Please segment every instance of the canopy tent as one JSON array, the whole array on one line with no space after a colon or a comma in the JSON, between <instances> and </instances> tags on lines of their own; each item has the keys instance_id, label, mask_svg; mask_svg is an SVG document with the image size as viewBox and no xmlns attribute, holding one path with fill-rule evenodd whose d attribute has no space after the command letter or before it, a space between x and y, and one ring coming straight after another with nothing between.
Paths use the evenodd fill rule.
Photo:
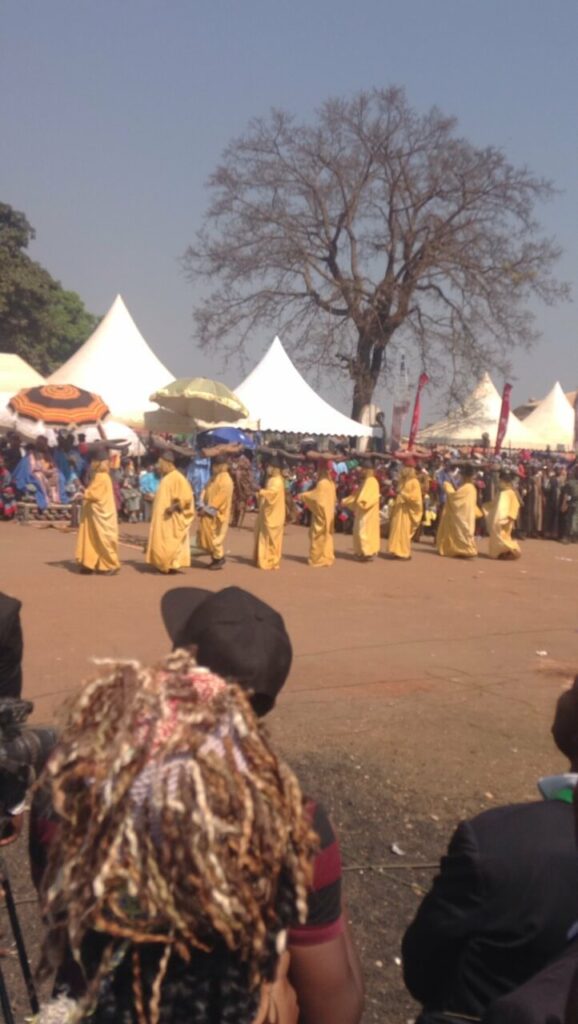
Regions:
<instances>
[{"instance_id":1,"label":"canopy tent","mask_svg":"<svg viewBox=\"0 0 578 1024\"><path fill-rule=\"evenodd\" d=\"M5 409L10 398L22 389L40 385L44 383L44 379L37 371L18 355L11 353L0 353L0 409Z\"/></svg>"},{"instance_id":2,"label":"canopy tent","mask_svg":"<svg viewBox=\"0 0 578 1024\"><path fill-rule=\"evenodd\" d=\"M28 363L18 355L11 353L0 353L0 393L7 393L11 396L22 389L39 385L44 383L44 378Z\"/></svg>"},{"instance_id":3,"label":"canopy tent","mask_svg":"<svg viewBox=\"0 0 578 1024\"><path fill-rule=\"evenodd\" d=\"M462 408L456 410L447 417L422 430L418 435L418 442L423 443L480 443L484 434L488 434L492 447L496 440L501 410L502 398L487 372L478 384L466 399ZM512 412L510 413L507 432L503 443L503 447L525 448L532 447L529 433L526 429L526 421L523 425Z\"/></svg>"},{"instance_id":4,"label":"canopy tent","mask_svg":"<svg viewBox=\"0 0 578 1024\"><path fill-rule=\"evenodd\" d=\"M62 383L71 384L99 393L109 406L114 419L138 427L143 427L145 412L158 410L158 406L149 401L149 395L173 380L174 376L159 360L140 333L122 298L119 294L108 312L88 340L67 362L48 378L49 383Z\"/></svg>"},{"instance_id":5,"label":"canopy tent","mask_svg":"<svg viewBox=\"0 0 578 1024\"><path fill-rule=\"evenodd\" d=\"M304 433L317 435L350 436L360 437L373 435L373 429L351 419L337 410L319 396L300 374L286 352L280 340L276 337L266 353L250 374L234 391L237 396L249 410L249 417L234 424L241 429L255 429L285 433Z\"/></svg>"},{"instance_id":6,"label":"canopy tent","mask_svg":"<svg viewBox=\"0 0 578 1024\"><path fill-rule=\"evenodd\" d=\"M538 448L544 448L548 446L553 449L564 450L573 449L574 445L575 417L575 412L567 398L559 382L557 382L548 394L523 421L523 426L532 440L531 447Z\"/></svg>"}]
</instances>

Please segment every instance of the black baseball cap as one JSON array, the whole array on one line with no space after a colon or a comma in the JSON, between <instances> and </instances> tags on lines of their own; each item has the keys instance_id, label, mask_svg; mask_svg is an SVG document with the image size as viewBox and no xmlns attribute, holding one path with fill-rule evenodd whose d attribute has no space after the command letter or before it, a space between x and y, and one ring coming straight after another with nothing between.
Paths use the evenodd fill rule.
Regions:
<instances>
[{"instance_id":1,"label":"black baseball cap","mask_svg":"<svg viewBox=\"0 0 578 1024\"><path fill-rule=\"evenodd\" d=\"M161 614L174 648L196 645L198 663L226 678L232 679L251 693L251 702L256 713L261 716L271 710L290 670L292 659L292 646L281 615L246 590L236 587L229 587L215 593L201 588L175 588L165 593L161 600Z\"/></svg>"}]
</instances>

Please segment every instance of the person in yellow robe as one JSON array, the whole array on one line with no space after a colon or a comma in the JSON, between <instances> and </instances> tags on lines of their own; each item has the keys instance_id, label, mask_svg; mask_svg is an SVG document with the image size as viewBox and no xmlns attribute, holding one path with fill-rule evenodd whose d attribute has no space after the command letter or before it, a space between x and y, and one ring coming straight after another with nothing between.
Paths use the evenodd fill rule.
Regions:
<instances>
[{"instance_id":1,"label":"person in yellow robe","mask_svg":"<svg viewBox=\"0 0 578 1024\"><path fill-rule=\"evenodd\" d=\"M83 495L78 495L83 501L76 547L76 560L81 564L81 572L86 573L98 572L109 575L116 575L120 569L120 563L118 555L118 521L110 470L109 456L106 448L98 448L93 453L91 463L89 481Z\"/></svg>"},{"instance_id":2,"label":"person in yellow robe","mask_svg":"<svg viewBox=\"0 0 578 1024\"><path fill-rule=\"evenodd\" d=\"M361 461L362 468L361 473L362 482L358 491L344 498L342 502L343 506L351 508L354 514L353 545L355 558L365 561L371 561L380 551L380 492L372 461L367 459Z\"/></svg>"},{"instance_id":3,"label":"person in yellow robe","mask_svg":"<svg viewBox=\"0 0 578 1024\"><path fill-rule=\"evenodd\" d=\"M331 566L335 561L333 536L334 532L336 497L336 488L329 471L327 464L320 462L316 487L303 493L299 496L311 514L311 522L309 532L310 547L309 560L309 565L316 567Z\"/></svg>"},{"instance_id":4,"label":"person in yellow robe","mask_svg":"<svg viewBox=\"0 0 578 1024\"><path fill-rule=\"evenodd\" d=\"M483 515L477 504L477 490L473 482L474 472L472 466L466 466L461 473L462 483L457 489L449 482L443 483L446 496L436 541L438 553L445 557L475 558L478 554L475 537L476 519Z\"/></svg>"},{"instance_id":5,"label":"person in yellow robe","mask_svg":"<svg viewBox=\"0 0 578 1024\"><path fill-rule=\"evenodd\" d=\"M212 461L211 478L202 494L202 506L199 511L200 517L197 539L197 546L211 555L210 570L221 570L225 564L225 552L224 545L231 516L234 486L226 456L218 455Z\"/></svg>"},{"instance_id":6,"label":"person in yellow robe","mask_svg":"<svg viewBox=\"0 0 578 1024\"><path fill-rule=\"evenodd\" d=\"M265 486L258 491L259 506L255 534L255 563L258 568L265 570L278 570L281 562L285 514L285 483L282 473L282 461L276 457L270 463L267 469L267 475Z\"/></svg>"},{"instance_id":7,"label":"person in yellow robe","mask_svg":"<svg viewBox=\"0 0 578 1024\"><path fill-rule=\"evenodd\" d=\"M416 474L415 465L408 461L400 473L397 495L394 502L391 519L388 542L388 551L391 557L408 561L411 557L411 542L419 527L423 516L423 500L421 486Z\"/></svg>"},{"instance_id":8,"label":"person in yellow robe","mask_svg":"<svg viewBox=\"0 0 578 1024\"><path fill-rule=\"evenodd\" d=\"M161 455L158 465L162 477L153 502L150 529L145 561L164 573L174 572L191 565L189 530L195 515L195 509L193 493L190 485L186 478L176 469L173 452L168 450Z\"/></svg>"},{"instance_id":9,"label":"person in yellow robe","mask_svg":"<svg viewBox=\"0 0 578 1024\"><path fill-rule=\"evenodd\" d=\"M512 536L512 532L516 524L521 504L520 500L513 486L511 473L502 470L499 477L499 489L493 501L483 507L489 536L489 554L492 559L510 560L519 558L521 554L520 546Z\"/></svg>"}]
</instances>

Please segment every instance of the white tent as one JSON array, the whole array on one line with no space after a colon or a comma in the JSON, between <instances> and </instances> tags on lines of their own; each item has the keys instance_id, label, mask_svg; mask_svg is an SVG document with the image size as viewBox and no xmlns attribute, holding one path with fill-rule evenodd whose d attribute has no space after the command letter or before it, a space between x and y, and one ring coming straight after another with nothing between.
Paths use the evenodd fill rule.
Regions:
<instances>
[{"instance_id":1,"label":"white tent","mask_svg":"<svg viewBox=\"0 0 578 1024\"><path fill-rule=\"evenodd\" d=\"M564 450L574 449L575 412L567 398L559 382L557 382L548 394L523 421L523 426L532 440L532 448L544 448L549 445L552 449Z\"/></svg>"},{"instance_id":2,"label":"white tent","mask_svg":"<svg viewBox=\"0 0 578 1024\"><path fill-rule=\"evenodd\" d=\"M18 355L10 353L0 353L0 393L11 397L21 389L40 385L44 383L44 379L34 368Z\"/></svg>"},{"instance_id":3,"label":"white tent","mask_svg":"<svg viewBox=\"0 0 578 1024\"><path fill-rule=\"evenodd\" d=\"M485 433L489 435L491 445L495 445L501 410L502 398L492 381L488 373L485 373L480 382L466 399L463 406L444 419L422 430L418 436L418 442L479 443ZM526 428L527 420L523 424L510 412L507 432L503 443L505 447L525 448L530 446L530 435Z\"/></svg>"},{"instance_id":4,"label":"white tent","mask_svg":"<svg viewBox=\"0 0 578 1024\"><path fill-rule=\"evenodd\" d=\"M317 394L299 373L286 352L280 340L276 337L268 350L249 376L235 389L235 393L249 410L249 420L239 422L234 426L256 426L260 429L280 432L338 436L373 436L373 429L351 419L334 408Z\"/></svg>"},{"instance_id":5,"label":"white tent","mask_svg":"<svg viewBox=\"0 0 578 1024\"><path fill-rule=\"evenodd\" d=\"M44 379L37 371L18 355L10 353L0 353L0 410L5 410L9 399L22 389L44 384Z\"/></svg>"},{"instance_id":6,"label":"white tent","mask_svg":"<svg viewBox=\"0 0 578 1024\"><path fill-rule=\"evenodd\" d=\"M52 383L69 383L97 393L106 401L115 419L137 427L143 426L145 412L157 410L159 406L149 401L149 395L172 381L175 377L160 361L150 348L138 329L122 298L119 294L108 312L91 336L69 360L47 379Z\"/></svg>"}]
</instances>

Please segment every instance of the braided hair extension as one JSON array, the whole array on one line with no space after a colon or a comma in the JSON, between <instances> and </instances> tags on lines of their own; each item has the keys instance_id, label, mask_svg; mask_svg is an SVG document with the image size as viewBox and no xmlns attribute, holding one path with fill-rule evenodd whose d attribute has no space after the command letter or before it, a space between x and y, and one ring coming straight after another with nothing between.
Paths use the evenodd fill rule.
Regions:
<instances>
[{"instance_id":1,"label":"braided hair extension","mask_svg":"<svg viewBox=\"0 0 578 1024\"><path fill-rule=\"evenodd\" d=\"M43 893L44 909L50 928L43 948L47 958L55 936L63 933L76 961L82 964L88 980L82 1018L100 1024L116 1021L143 1024L249 1023L257 1009L262 983L274 977L280 935L290 923L305 919L316 839L310 827L297 779L274 754L244 692L197 665L190 651L177 650L153 668L130 662L101 662L101 674L79 694L44 778L61 821L60 839L51 849Z\"/></svg>"}]
</instances>

